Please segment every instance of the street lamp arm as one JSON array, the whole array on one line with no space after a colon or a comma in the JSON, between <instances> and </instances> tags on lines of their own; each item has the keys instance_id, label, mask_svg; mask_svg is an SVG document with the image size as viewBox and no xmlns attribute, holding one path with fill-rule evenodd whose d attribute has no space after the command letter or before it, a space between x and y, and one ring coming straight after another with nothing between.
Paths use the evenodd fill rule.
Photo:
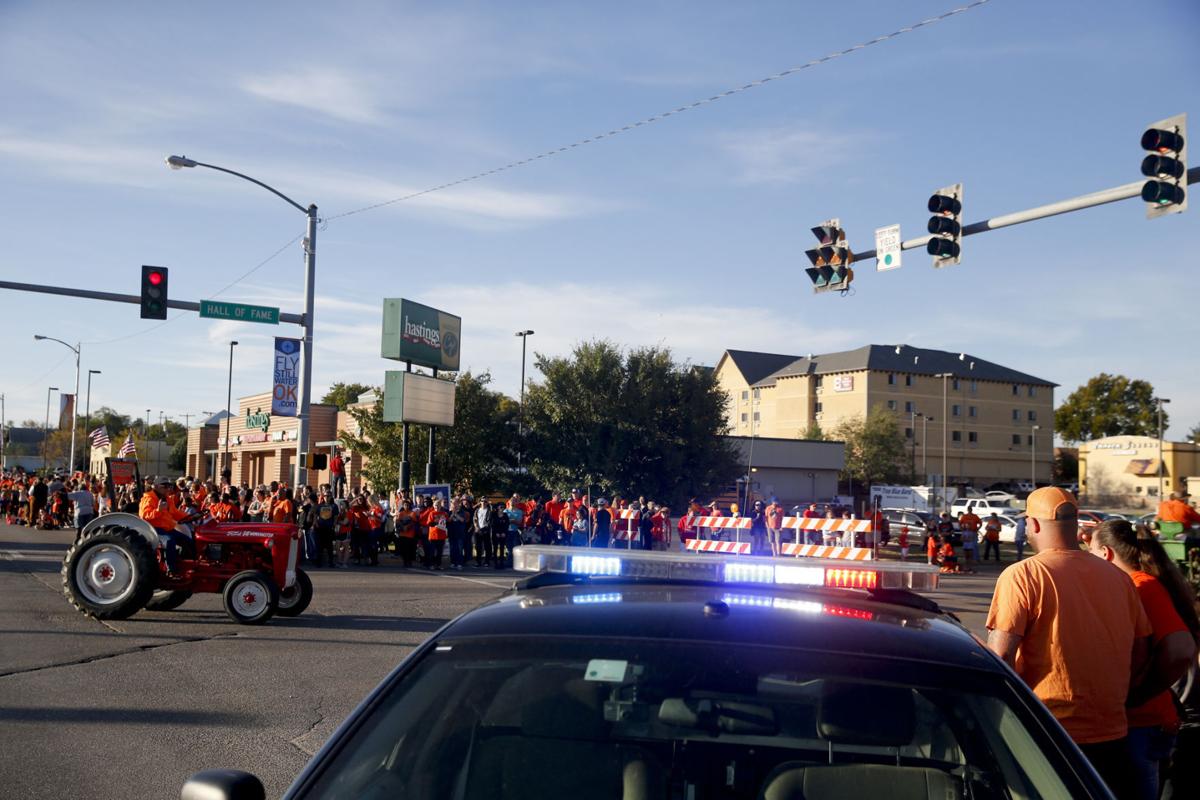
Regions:
<instances>
[{"instance_id":1,"label":"street lamp arm","mask_svg":"<svg viewBox=\"0 0 1200 800\"><path fill-rule=\"evenodd\" d=\"M255 184L271 192L302 212L306 214L309 213L308 209L281 192L267 184L254 178L236 171L207 163L189 160L194 165L211 169L233 175Z\"/></svg>"},{"instance_id":2,"label":"street lamp arm","mask_svg":"<svg viewBox=\"0 0 1200 800\"><path fill-rule=\"evenodd\" d=\"M48 340L62 344L74 352L78 356L80 351L74 346L62 340L52 337L40 335L36 335L33 337L37 340Z\"/></svg>"}]
</instances>

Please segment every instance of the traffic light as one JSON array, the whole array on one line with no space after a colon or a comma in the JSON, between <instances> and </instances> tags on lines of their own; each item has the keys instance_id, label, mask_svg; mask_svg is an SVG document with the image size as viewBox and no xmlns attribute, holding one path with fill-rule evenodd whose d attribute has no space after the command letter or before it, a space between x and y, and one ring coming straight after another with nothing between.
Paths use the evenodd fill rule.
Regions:
<instances>
[{"instance_id":1,"label":"traffic light","mask_svg":"<svg viewBox=\"0 0 1200 800\"><path fill-rule=\"evenodd\" d=\"M1141 197L1147 204L1147 218L1182 212L1187 206L1186 195L1187 177L1186 154L1186 114L1180 114L1152 124L1142 135L1141 147L1151 153L1144 158L1141 167L1142 174L1150 179L1142 186Z\"/></svg>"},{"instance_id":2,"label":"traffic light","mask_svg":"<svg viewBox=\"0 0 1200 800\"><path fill-rule=\"evenodd\" d=\"M156 319L163 320L167 319L168 270L163 267L142 265L142 270L140 304L141 311L140 315L142 319Z\"/></svg>"},{"instance_id":3,"label":"traffic light","mask_svg":"<svg viewBox=\"0 0 1200 800\"><path fill-rule=\"evenodd\" d=\"M933 256L932 266L937 268L960 263L962 228L962 183L938 189L928 202L928 209L931 214L927 228L932 237L927 244L927 252Z\"/></svg>"},{"instance_id":4,"label":"traffic light","mask_svg":"<svg viewBox=\"0 0 1200 800\"><path fill-rule=\"evenodd\" d=\"M303 456L303 462L307 470L323 470L327 468L328 460L327 454L321 453L305 453Z\"/></svg>"},{"instance_id":5,"label":"traffic light","mask_svg":"<svg viewBox=\"0 0 1200 800\"><path fill-rule=\"evenodd\" d=\"M834 290L841 291L847 290L855 274L849 265L853 263L853 255L846 242L845 232L840 225L840 220L836 218L824 222L820 225L811 229L818 240L820 246L805 252L813 266L805 270L813 284L814 293Z\"/></svg>"}]
</instances>

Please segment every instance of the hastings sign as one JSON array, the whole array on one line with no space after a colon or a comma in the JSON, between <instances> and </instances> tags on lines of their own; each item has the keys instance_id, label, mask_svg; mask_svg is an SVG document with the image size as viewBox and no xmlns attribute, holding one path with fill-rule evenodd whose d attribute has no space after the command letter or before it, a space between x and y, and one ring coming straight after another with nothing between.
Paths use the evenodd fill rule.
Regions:
<instances>
[{"instance_id":1,"label":"hastings sign","mask_svg":"<svg viewBox=\"0 0 1200 800\"><path fill-rule=\"evenodd\" d=\"M263 413L260 407L253 415L247 408L245 423L246 429L261 429L264 433L269 430L271 417L270 413Z\"/></svg>"}]
</instances>

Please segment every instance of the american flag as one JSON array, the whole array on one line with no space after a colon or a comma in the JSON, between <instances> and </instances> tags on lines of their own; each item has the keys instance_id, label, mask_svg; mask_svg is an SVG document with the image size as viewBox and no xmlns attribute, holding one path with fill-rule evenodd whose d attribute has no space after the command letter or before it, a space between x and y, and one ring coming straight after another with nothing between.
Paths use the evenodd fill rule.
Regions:
<instances>
[{"instance_id":1,"label":"american flag","mask_svg":"<svg viewBox=\"0 0 1200 800\"><path fill-rule=\"evenodd\" d=\"M132 434L128 434L118 453L118 457L125 457L129 455L136 457L136 447L133 439L132 438Z\"/></svg>"},{"instance_id":2,"label":"american flag","mask_svg":"<svg viewBox=\"0 0 1200 800\"><path fill-rule=\"evenodd\" d=\"M93 448L107 447L111 445L110 439L104 426L101 426L89 434Z\"/></svg>"}]
</instances>

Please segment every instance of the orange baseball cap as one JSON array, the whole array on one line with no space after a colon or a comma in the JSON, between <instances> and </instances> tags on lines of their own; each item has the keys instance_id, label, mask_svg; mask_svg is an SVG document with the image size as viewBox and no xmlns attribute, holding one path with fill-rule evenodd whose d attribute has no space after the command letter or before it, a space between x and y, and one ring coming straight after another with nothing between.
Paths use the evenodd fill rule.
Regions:
<instances>
[{"instance_id":1,"label":"orange baseball cap","mask_svg":"<svg viewBox=\"0 0 1200 800\"><path fill-rule=\"evenodd\" d=\"M1026 510L1027 516L1044 520L1055 520L1060 519L1060 512L1066 505L1072 509L1072 516L1076 515L1078 510L1078 503L1073 494L1059 487L1044 487L1035 490L1028 496Z\"/></svg>"}]
</instances>

